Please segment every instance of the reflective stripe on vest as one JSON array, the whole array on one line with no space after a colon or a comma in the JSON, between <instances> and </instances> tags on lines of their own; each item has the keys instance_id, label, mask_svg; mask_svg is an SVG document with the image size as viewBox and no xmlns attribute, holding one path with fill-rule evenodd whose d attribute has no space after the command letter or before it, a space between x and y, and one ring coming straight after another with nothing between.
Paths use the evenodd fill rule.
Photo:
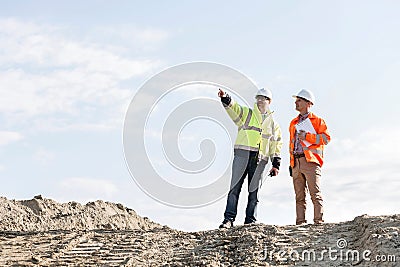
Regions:
<instances>
[{"instance_id":1,"label":"reflective stripe on vest","mask_svg":"<svg viewBox=\"0 0 400 267\"><path fill-rule=\"evenodd\" d=\"M315 154L321 155L321 156L323 155L323 151L319 149L311 149L308 147L303 147L304 152L305 151L309 151Z\"/></svg>"},{"instance_id":2,"label":"reflective stripe on vest","mask_svg":"<svg viewBox=\"0 0 400 267\"><path fill-rule=\"evenodd\" d=\"M234 145L235 150L236 149L239 149L253 151L258 151L259 149L258 147L254 147L243 145Z\"/></svg>"},{"instance_id":3,"label":"reflective stripe on vest","mask_svg":"<svg viewBox=\"0 0 400 267\"><path fill-rule=\"evenodd\" d=\"M328 140L326 135L324 134L317 134L316 137L316 144L319 145L324 144L328 144ZM321 142L321 138L322 138L324 142Z\"/></svg>"},{"instance_id":4,"label":"reflective stripe on vest","mask_svg":"<svg viewBox=\"0 0 400 267\"><path fill-rule=\"evenodd\" d=\"M246 130L253 130L257 131L261 133L262 131L262 129L258 127L254 126L249 126L250 121L252 116L252 111L250 108L245 122L243 126L241 126L241 129Z\"/></svg>"},{"instance_id":5,"label":"reflective stripe on vest","mask_svg":"<svg viewBox=\"0 0 400 267\"><path fill-rule=\"evenodd\" d=\"M326 135L325 134L321 134L321 136L323 139L325 143L326 144L330 143L329 142Z\"/></svg>"},{"instance_id":6,"label":"reflective stripe on vest","mask_svg":"<svg viewBox=\"0 0 400 267\"><path fill-rule=\"evenodd\" d=\"M262 138L267 139L269 139L273 137L273 135L272 134L266 135L268 134L262 134Z\"/></svg>"}]
</instances>

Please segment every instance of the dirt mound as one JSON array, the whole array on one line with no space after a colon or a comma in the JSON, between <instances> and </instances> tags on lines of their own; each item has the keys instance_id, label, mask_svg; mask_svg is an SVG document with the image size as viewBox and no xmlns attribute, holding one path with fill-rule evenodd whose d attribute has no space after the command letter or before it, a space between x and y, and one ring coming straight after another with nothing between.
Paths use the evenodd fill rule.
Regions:
<instances>
[{"instance_id":1,"label":"dirt mound","mask_svg":"<svg viewBox=\"0 0 400 267\"><path fill-rule=\"evenodd\" d=\"M37 196L30 200L10 200L0 196L0 231L38 231L61 230L87 230L102 229L133 230L138 229L147 230L162 226L150 221L149 219L138 216L134 210L125 207L121 204L106 202L100 200L83 205L77 202L59 203L53 200L44 198Z\"/></svg>"},{"instance_id":2,"label":"dirt mound","mask_svg":"<svg viewBox=\"0 0 400 267\"><path fill-rule=\"evenodd\" d=\"M295 266L399 266L400 258L400 215L382 216L360 216L351 221L339 223L327 223L322 225L280 226L257 224L236 226L230 229L193 232L183 232L159 225L139 217L135 212L117 204L98 201L82 205L74 202L59 204L51 200L37 197L31 200L21 201L10 201L4 198L0 198L1 229L0 234L0 266Z\"/></svg>"}]
</instances>

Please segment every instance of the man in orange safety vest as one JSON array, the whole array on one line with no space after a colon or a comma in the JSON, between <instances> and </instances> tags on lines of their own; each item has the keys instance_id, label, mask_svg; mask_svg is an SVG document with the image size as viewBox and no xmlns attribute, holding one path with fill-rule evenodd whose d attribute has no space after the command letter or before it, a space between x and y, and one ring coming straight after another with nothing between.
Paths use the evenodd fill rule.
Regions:
<instances>
[{"instance_id":1,"label":"man in orange safety vest","mask_svg":"<svg viewBox=\"0 0 400 267\"><path fill-rule=\"evenodd\" d=\"M323 223L323 199L320 187L321 169L323 162L323 154L324 146L330 142L330 137L324 120L309 111L311 107L315 102L315 97L311 91L303 89L298 94L294 95L296 109L300 114L292 120L289 127L290 137L289 154L290 152L290 174L293 179L296 203L296 224L298 225L307 223L305 216L306 210L306 189L308 188L314 208L314 223L319 224Z\"/></svg>"}]
</instances>

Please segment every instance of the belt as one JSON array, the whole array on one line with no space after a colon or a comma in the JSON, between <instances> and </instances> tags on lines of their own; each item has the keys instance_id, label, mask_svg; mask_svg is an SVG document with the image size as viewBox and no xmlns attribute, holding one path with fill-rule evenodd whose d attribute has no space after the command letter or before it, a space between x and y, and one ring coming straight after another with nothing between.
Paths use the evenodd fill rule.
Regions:
<instances>
[{"instance_id":1,"label":"belt","mask_svg":"<svg viewBox=\"0 0 400 267\"><path fill-rule=\"evenodd\" d=\"M303 153L299 154L293 154L294 158L298 158L305 157L305 154Z\"/></svg>"}]
</instances>

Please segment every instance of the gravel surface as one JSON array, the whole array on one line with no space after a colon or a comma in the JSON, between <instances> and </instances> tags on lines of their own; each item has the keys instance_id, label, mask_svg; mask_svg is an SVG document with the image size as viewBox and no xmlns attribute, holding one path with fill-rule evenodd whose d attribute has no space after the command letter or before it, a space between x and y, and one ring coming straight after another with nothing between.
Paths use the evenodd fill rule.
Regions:
<instances>
[{"instance_id":1,"label":"gravel surface","mask_svg":"<svg viewBox=\"0 0 400 267\"><path fill-rule=\"evenodd\" d=\"M39 196L31 200L15 201L0 197L0 266L400 266L400 215L384 216L375 216L361 215L351 221L339 223L327 223L322 225L282 226L259 224L236 226L230 229L193 232L182 232L150 221L137 215L134 211L119 204L97 201L83 205L73 202L61 204L49 199L44 199Z\"/></svg>"}]
</instances>

